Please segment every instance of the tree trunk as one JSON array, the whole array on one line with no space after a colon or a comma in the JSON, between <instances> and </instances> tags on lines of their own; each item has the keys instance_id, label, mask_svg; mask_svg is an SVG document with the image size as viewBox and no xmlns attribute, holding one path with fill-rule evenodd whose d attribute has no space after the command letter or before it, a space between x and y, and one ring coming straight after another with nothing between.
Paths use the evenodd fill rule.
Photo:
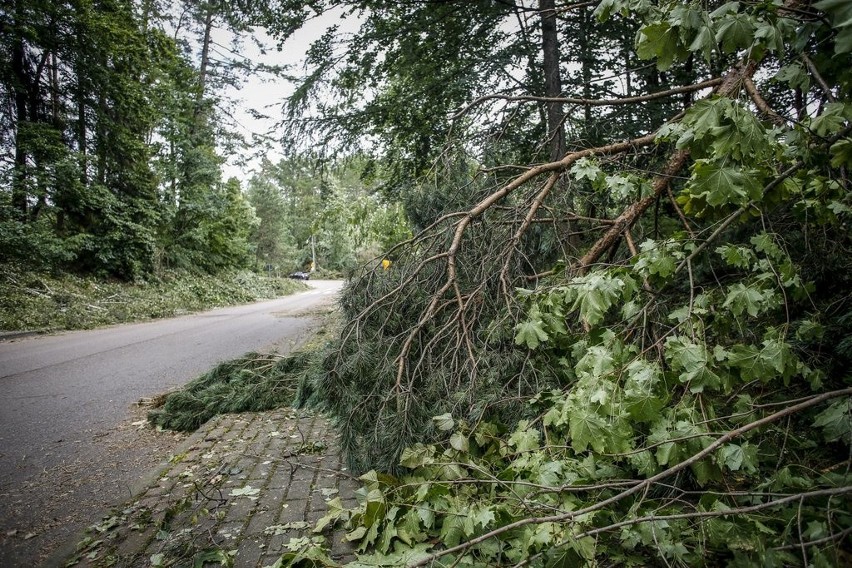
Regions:
<instances>
[{"instance_id":1,"label":"tree trunk","mask_svg":"<svg viewBox=\"0 0 852 568\"><path fill-rule=\"evenodd\" d=\"M88 145L86 113L87 109L87 77L83 58L86 42L83 24L84 20L83 8L77 8L78 12L77 17L79 23L76 30L77 52L77 61L75 62L76 88L75 92L77 116L76 129L80 174L80 182L83 187L87 187L89 182L88 177L88 160L87 155Z\"/></svg>"},{"instance_id":2,"label":"tree trunk","mask_svg":"<svg viewBox=\"0 0 852 568\"><path fill-rule=\"evenodd\" d=\"M588 99L593 98L591 89L593 56L589 39L591 35L591 29L590 12L585 9L581 9L579 14L580 18L580 30L579 39L580 57L582 78L583 98ZM587 104L584 108L584 116L587 132L592 120L591 107Z\"/></svg>"},{"instance_id":3,"label":"tree trunk","mask_svg":"<svg viewBox=\"0 0 852 568\"><path fill-rule=\"evenodd\" d=\"M26 219L28 206L27 181L27 154L25 137L22 133L28 120L28 95L30 79L25 56L25 47L20 28L22 24L22 3L20 0L16 5L16 28L14 32L17 36L12 49L12 70L16 83L14 95L15 117L15 155L11 197L12 205L20 214L22 219Z\"/></svg>"},{"instance_id":4,"label":"tree trunk","mask_svg":"<svg viewBox=\"0 0 852 568\"><path fill-rule=\"evenodd\" d=\"M207 80L209 63L209 52L213 22L214 11L212 7L208 7L205 16L200 66L199 68L198 91L196 95L196 117L201 113L201 105L205 92Z\"/></svg>"},{"instance_id":5,"label":"tree trunk","mask_svg":"<svg viewBox=\"0 0 852 568\"><path fill-rule=\"evenodd\" d=\"M555 0L539 0L542 34L543 69L545 81L545 96L550 97L558 97L562 95L558 33L556 23ZM547 111L547 132L549 144L551 161L559 160L565 153L565 146L564 113L561 103L553 102L546 103Z\"/></svg>"}]
</instances>

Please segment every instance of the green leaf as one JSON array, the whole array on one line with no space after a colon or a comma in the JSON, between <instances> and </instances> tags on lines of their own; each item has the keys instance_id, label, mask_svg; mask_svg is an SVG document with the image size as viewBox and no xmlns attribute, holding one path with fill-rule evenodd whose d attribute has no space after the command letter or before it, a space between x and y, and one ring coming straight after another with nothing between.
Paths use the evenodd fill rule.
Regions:
<instances>
[{"instance_id":1,"label":"green leaf","mask_svg":"<svg viewBox=\"0 0 852 568\"><path fill-rule=\"evenodd\" d=\"M575 299L571 309L579 311L581 319L591 326L597 325L604 319L604 315L617 300L622 297L622 293L627 283L620 278L597 272L594 272L586 276L572 279L570 289Z\"/></svg>"},{"instance_id":2,"label":"green leaf","mask_svg":"<svg viewBox=\"0 0 852 568\"><path fill-rule=\"evenodd\" d=\"M677 140L677 147L681 149L691 145L693 140L700 141L711 132L711 130L720 126L724 113L726 107L730 105L729 101L719 98L700 100L694 106L687 110L683 120L683 124L688 126L688 130Z\"/></svg>"},{"instance_id":3,"label":"green leaf","mask_svg":"<svg viewBox=\"0 0 852 568\"><path fill-rule=\"evenodd\" d=\"M709 63L712 58L713 51L716 47L716 43L713 31L709 26L702 27L687 49L692 52L696 52L700 53L704 60Z\"/></svg>"},{"instance_id":4,"label":"green leaf","mask_svg":"<svg viewBox=\"0 0 852 568\"><path fill-rule=\"evenodd\" d=\"M645 60L657 58L657 68L661 71L668 69L682 50L679 43L678 31L666 22L657 22L644 26L640 31L637 39L636 52L638 57Z\"/></svg>"},{"instance_id":5,"label":"green leaf","mask_svg":"<svg viewBox=\"0 0 852 568\"><path fill-rule=\"evenodd\" d=\"M848 397L834 401L823 411L816 416L814 422L814 426L821 429L825 440L831 442L841 440L849 446L852 446L852 398Z\"/></svg>"},{"instance_id":6,"label":"green leaf","mask_svg":"<svg viewBox=\"0 0 852 568\"><path fill-rule=\"evenodd\" d=\"M835 39L835 53L838 55L844 55L852 52L852 26L848 26L840 30Z\"/></svg>"},{"instance_id":7,"label":"green leaf","mask_svg":"<svg viewBox=\"0 0 852 568\"><path fill-rule=\"evenodd\" d=\"M441 431L448 431L453 429L455 425L455 421L450 413L446 413L444 414L432 417L432 421L436 428Z\"/></svg>"},{"instance_id":8,"label":"green leaf","mask_svg":"<svg viewBox=\"0 0 852 568\"><path fill-rule=\"evenodd\" d=\"M515 340L515 345L526 345L528 349L533 350L537 349L542 342L546 342L550 336L544 331L541 319L539 319L522 322L516 325L515 329L516 333Z\"/></svg>"},{"instance_id":9,"label":"green leaf","mask_svg":"<svg viewBox=\"0 0 852 568\"><path fill-rule=\"evenodd\" d=\"M726 353L728 364L739 371L743 381L748 382L758 380L765 383L780 376L787 378L796 368L795 359L791 354L789 346L782 341L775 339L767 339L762 344L762 349L752 345L737 344L730 348Z\"/></svg>"},{"instance_id":10,"label":"green leaf","mask_svg":"<svg viewBox=\"0 0 852 568\"><path fill-rule=\"evenodd\" d=\"M822 340L825 334L826 328L820 323L810 320L804 320L800 322L795 334L797 339L804 342L817 342Z\"/></svg>"},{"instance_id":11,"label":"green leaf","mask_svg":"<svg viewBox=\"0 0 852 568\"><path fill-rule=\"evenodd\" d=\"M605 442L607 435L607 423L605 419L589 408L575 408L569 416L569 431L571 439L571 445L575 452L584 452L590 445L595 452L603 453L606 447Z\"/></svg>"},{"instance_id":12,"label":"green leaf","mask_svg":"<svg viewBox=\"0 0 852 568\"><path fill-rule=\"evenodd\" d=\"M831 155L831 166L837 168L843 167L852 168L852 139L848 138L844 138L833 144L830 149Z\"/></svg>"},{"instance_id":13,"label":"green leaf","mask_svg":"<svg viewBox=\"0 0 852 568\"><path fill-rule=\"evenodd\" d=\"M345 535L346 540L352 542L357 541L363 538L366 534L368 529L364 526L359 526Z\"/></svg>"},{"instance_id":14,"label":"green leaf","mask_svg":"<svg viewBox=\"0 0 852 568\"><path fill-rule=\"evenodd\" d=\"M222 566L229 566L233 564L233 560L226 551L219 549L208 549L194 555L192 568L202 568L209 563L216 563Z\"/></svg>"},{"instance_id":15,"label":"green leaf","mask_svg":"<svg viewBox=\"0 0 852 568\"><path fill-rule=\"evenodd\" d=\"M508 444L516 449L517 452L521 453L535 450L539 448L540 433L537 429L529 427L528 421L523 420L518 423L517 428L508 439Z\"/></svg>"},{"instance_id":16,"label":"green leaf","mask_svg":"<svg viewBox=\"0 0 852 568\"><path fill-rule=\"evenodd\" d=\"M730 471L738 471L742 465L745 457L742 447L735 444L728 444L719 449L718 454L719 461L725 465Z\"/></svg>"},{"instance_id":17,"label":"green leaf","mask_svg":"<svg viewBox=\"0 0 852 568\"><path fill-rule=\"evenodd\" d=\"M454 432L451 436L449 442L451 447L460 452L464 452L465 453L469 451L469 444L467 436L464 435L459 432Z\"/></svg>"},{"instance_id":18,"label":"green leaf","mask_svg":"<svg viewBox=\"0 0 852 568\"><path fill-rule=\"evenodd\" d=\"M813 7L831 15L833 23L836 27L852 26L852 5L846 0L821 0L814 3Z\"/></svg>"},{"instance_id":19,"label":"green leaf","mask_svg":"<svg viewBox=\"0 0 852 568\"><path fill-rule=\"evenodd\" d=\"M640 474L647 477L652 476L658 472L657 462L655 460L651 452L647 450L644 450L639 452L628 454L628 461L633 468Z\"/></svg>"},{"instance_id":20,"label":"green leaf","mask_svg":"<svg viewBox=\"0 0 852 568\"><path fill-rule=\"evenodd\" d=\"M787 83L790 87L794 89L798 88L807 91L810 87L810 76L806 71L802 64L796 62L784 66L779 69L774 76L774 80Z\"/></svg>"},{"instance_id":21,"label":"green leaf","mask_svg":"<svg viewBox=\"0 0 852 568\"><path fill-rule=\"evenodd\" d=\"M634 268L644 276L657 276L661 278L665 278L673 274L676 268L676 259L669 251L669 247L650 239L640 244L641 251L637 258Z\"/></svg>"},{"instance_id":22,"label":"green leaf","mask_svg":"<svg viewBox=\"0 0 852 568\"><path fill-rule=\"evenodd\" d=\"M717 43L721 43L723 52L728 53L733 53L741 49L749 48L754 42L755 25L750 16L746 14L727 14L718 25L715 37Z\"/></svg>"},{"instance_id":23,"label":"green leaf","mask_svg":"<svg viewBox=\"0 0 852 568\"><path fill-rule=\"evenodd\" d=\"M583 356L577 363L575 367L575 371L579 377L585 377L596 378L605 376L611 373L615 370L615 360L614 355L610 349L604 345L596 345L588 348Z\"/></svg>"},{"instance_id":24,"label":"green leaf","mask_svg":"<svg viewBox=\"0 0 852 568\"><path fill-rule=\"evenodd\" d=\"M327 502L327 506L328 510L327 514L320 518L315 525L312 532L318 533L322 532L327 527L343 517L348 517L348 510L343 504L340 497L336 497Z\"/></svg>"},{"instance_id":25,"label":"green leaf","mask_svg":"<svg viewBox=\"0 0 852 568\"><path fill-rule=\"evenodd\" d=\"M674 6L668 16L667 20L673 26L685 30L694 30L699 29L705 24L705 12L697 6L691 3L682 3Z\"/></svg>"},{"instance_id":26,"label":"green leaf","mask_svg":"<svg viewBox=\"0 0 852 568\"><path fill-rule=\"evenodd\" d=\"M693 174L688 185L687 189L691 194L702 198L709 205L714 207L731 204L736 205L743 205L753 198L760 197L760 187L751 176L738 168L704 160L697 160L693 168Z\"/></svg>"},{"instance_id":27,"label":"green leaf","mask_svg":"<svg viewBox=\"0 0 852 568\"><path fill-rule=\"evenodd\" d=\"M705 345L694 343L683 337L674 336L668 338L666 342L666 356L669 360L673 369L680 372L678 378L681 383L689 383L691 392L701 392L706 388L716 389L720 387L722 383L721 378L710 368L711 357Z\"/></svg>"},{"instance_id":28,"label":"green leaf","mask_svg":"<svg viewBox=\"0 0 852 568\"><path fill-rule=\"evenodd\" d=\"M764 254L769 258L778 261L786 260L786 256L782 249L777 244L773 235L765 232L761 232L750 239L751 244L755 246L755 250Z\"/></svg>"},{"instance_id":29,"label":"green leaf","mask_svg":"<svg viewBox=\"0 0 852 568\"><path fill-rule=\"evenodd\" d=\"M764 21L757 22L757 28L754 34L755 39L763 40L762 43L770 50L780 55L784 53L784 33L776 26Z\"/></svg>"},{"instance_id":30,"label":"green leaf","mask_svg":"<svg viewBox=\"0 0 852 568\"><path fill-rule=\"evenodd\" d=\"M819 136L828 136L840 132L852 118L852 105L837 102L827 104L822 113L812 120L810 126Z\"/></svg>"},{"instance_id":31,"label":"green leaf","mask_svg":"<svg viewBox=\"0 0 852 568\"><path fill-rule=\"evenodd\" d=\"M726 262L730 266L741 268L750 268L755 256L753 251L747 247L730 245L724 245L715 250Z\"/></svg>"},{"instance_id":32,"label":"green leaf","mask_svg":"<svg viewBox=\"0 0 852 568\"><path fill-rule=\"evenodd\" d=\"M453 547L458 545L464 537L464 521L466 517L457 512L454 514L449 514L443 517L443 520L440 533L440 537L444 545L448 547Z\"/></svg>"},{"instance_id":33,"label":"green leaf","mask_svg":"<svg viewBox=\"0 0 852 568\"><path fill-rule=\"evenodd\" d=\"M606 188L614 198L621 200L631 199L636 197L636 186L630 178L622 175L609 175L604 178L604 181Z\"/></svg>"},{"instance_id":34,"label":"green leaf","mask_svg":"<svg viewBox=\"0 0 852 568\"><path fill-rule=\"evenodd\" d=\"M410 469L415 469L424 465L434 463L433 453L433 449L420 443L416 443L412 446L407 447L403 450L399 464Z\"/></svg>"},{"instance_id":35,"label":"green leaf","mask_svg":"<svg viewBox=\"0 0 852 568\"><path fill-rule=\"evenodd\" d=\"M493 505L485 505L481 507L477 507L471 516L474 524L479 526L484 529L496 520Z\"/></svg>"},{"instance_id":36,"label":"green leaf","mask_svg":"<svg viewBox=\"0 0 852 568\"><path fill-rule=\"evenodd\" d=\"M260 488L254 488L249 485L247 485L242 488L238 488L234 489L230 492L229 496L247 496L251 497L256 495L260 492Z\"/></svg>"},{"instance_id":37,"label":"green leaf","mask_svg":"<svg viewBox=\"0 0 852 568\"><path fill-rule=\"evenodd\" d=\"M630 2L627 0L602 0L594 10L593 15L597 18L599 22L604 22L608 20L613 13L618 13L624 16L628 15L630 11Z\"/></svg>"},{"instance_id":38,"label":"green leaf","mask_svg":"<svg viewBox=\"0 0 852 568\"><path fill-rule=\"evenodd\" d=\"M761 291L739 282L730 287L725 301L723 307L730 309L735 316L739 316L746 312L752 317L756 317L761 311L764 305L765 300L764 295Z\"/></svg>"},{"instance_id":39,"label":"green leaf","mask_svg":"<svg viewBox=\"0 0 852 568\"><path fill-rule=\"evenodd\" d=\"M570 171L574 176L576 180L580 181L584 179L594 182L602 172L595 160L588 158L581 158L572 166Z\"/></svg>"},{"instance_id":40,"label":"green leaf","mask_svg":"<svg viewBox=\"0 0 852 568\"><path fill-rule=\"evenodd\" d=\"M657 363L653 363L643 359L637 359L629 364L626 369L628 377L624 385L625 402L626 408L632 418L638 421L643 422L654 420L658 415L659 410L665 405L667 398L657 388L662 378L662 371Z\"/></svg>"}]
</instances>

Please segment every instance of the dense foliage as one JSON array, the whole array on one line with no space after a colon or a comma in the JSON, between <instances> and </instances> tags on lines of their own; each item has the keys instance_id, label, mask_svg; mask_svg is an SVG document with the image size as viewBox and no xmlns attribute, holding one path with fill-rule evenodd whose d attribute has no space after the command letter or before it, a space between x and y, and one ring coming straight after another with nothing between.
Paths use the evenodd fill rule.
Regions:
<instances>
[{"instance_id":1,"label":"dense foliage","mask_svg":"<svg viewBox=\"0 0 852 568\"><path fill-rule=\"evenodd\" d=\"M0 96L4 102L0 109L0 256L39 269L61 269L131 280L147 279L169 268L213 272L247 266L252 252L247 237L256 221L235 180L223 181L221 152L233 138L215 127L224 112L217 106L217 89L233 80L233 66L217 61L210 50L213 29L241 29L225 2L189 2L170 7L151 0L43 1L13 0L0 7Z\"/></svg>"},{"instance_id":2,"label":"dense foliage","mask_svg":"<svg viewBox=\"0 0 852 568\"><path fill-rule=\"evenodd\" d=\"M258 269L281 270L287 273L297 270L308 270L313 262L315 271L350 272L358 265L374 258L410 236L410 230L401 205L379 197L365 175L363 158L326 162L311 155L281 160L277 165L265 162L261 170L248 183L247 198L254 208L259 221L251 237L255 247L255 261Z\"/></svg>"},{"instance_id":3,"label":"dense foliage","mask_svg":"<svg viewBox=\"0 0 852 568\"><path fill-rule=\"evenodd\" d=\"M384 165L420 233L395 250L392 270L367 265L342 298L348 322L312 398L340 418L343 446L354 469L391 472L365 474L360 507L347 511L337 502L318 528L344 520L366 554L355 565L466 566L648 565L831 566L849 563L852 424L849 192L852 7L840 0L744 3L605 0L599 3L469 2L314 2L312 9L344 5L364 18L348 58L336 57L328 37L311 52L317 71L305 82L305 95L321 76L339 101L315 109L320 132L362 132L374 137L392 163ZM575 61L562 49L562 88L557 97L536 78L547 72L548 18L555 14L558 34L586 55ZM281 563L328 562L306 541L304 549L288 553ZM562 107L566 146L548 143L560 138L552 105ZM301 22L282 18L282 33ZM633 45L619 40L632 28Z\"/></svg>"},{"instance_id":4,"label":"dense foliage","mask_svg":"<svg viewBox=\"0 0 852 568\"><path fill-rule=\"evenodd\" d=\"M155 426L180 431L193 431L216 415L230 413L268 410L288 405L292 402L298 386L300 373L306 372L310 356L307 352L286 356L264 353L248 353L240 358L222 363L189 383L179 390L167 395L161 406L148 413L148 420Z\"/></svg>"}]
</instances>

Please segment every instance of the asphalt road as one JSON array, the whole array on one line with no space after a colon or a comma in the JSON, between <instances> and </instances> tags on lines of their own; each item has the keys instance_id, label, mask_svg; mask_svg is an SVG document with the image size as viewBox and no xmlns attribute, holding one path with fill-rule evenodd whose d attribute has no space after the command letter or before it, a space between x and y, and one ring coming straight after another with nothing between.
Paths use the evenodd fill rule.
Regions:
<instances>
[{"instance_id":1,"label":"asphalt road","mask_svg":"<svg viewBox=\"0 0 852 568\"><path fill-rule=\"evenodd\" d=\"M284 298L242 306L225 308L177 318L48 336L39 336L0 342L0 496L35 475L72 459L79 461L91 456L91 464L98 464L98 440L128 416L130 406L142 398L154 396L184 384L219 363L251 351L269 350L301 341L313 324L310 318L294 316L329 301L343 284L337 281L310 281L313 290Z\"/></svg>"}]
</instances>

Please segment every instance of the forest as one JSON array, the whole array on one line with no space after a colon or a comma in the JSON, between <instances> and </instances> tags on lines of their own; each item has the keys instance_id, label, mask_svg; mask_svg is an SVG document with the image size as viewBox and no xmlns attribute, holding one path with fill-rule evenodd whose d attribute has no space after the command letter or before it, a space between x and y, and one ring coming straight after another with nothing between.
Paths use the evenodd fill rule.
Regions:
<instances>
[{"instance_id":1,"label":"forest","mask_svg":"<svg viewBox=\"0 0 852 568\"><path fill-rule=\"evenodd\" d=\"M355 566L843 566L852 562L852 266L850 234L852 145L852 6L847 0L676 1L664 0L271 0L188 3L183 26L156 1L17 2L3 6L2 142L5 168L0 249L5 257L49 267L134 280L163 269L206 270L305 264L312 244L328 267L348 271L341 332L300 386L298 403L322 409L336 419L346 460L365 485L353 510L335 498L314 531L344 525L360 553ZM205 59L212 22L238 30L262 29L281 45L311 22L324 18L332 23L307 51L294 91L282 105L280 146L288 156L246 182L220 180L221 152L232 142L219 130L216 85L232 77ZM335 566L319 536L295 544L277 566Z\"/></svg>"},{"instance_id":2,"label":"forest","mask_svg":"<svg viewBox=\"0 0 852 568\"><path fill-rule=\"evenodd\" d=\"M264 166L249 179L224 178L226 160L249 150L253 142L240 132L233 115L235 102L226 97L226 89L241 86L249 75L279 76L282 70L250 62L236 53L250 37L248 16L226 2L86 1L65 2L20 0L3 3L0 21L3 53L0 89L3 99L0 139L2 162L0 217L0 258L19 270L61 272L133 282L159 279L176 272L216 274L242 269L271 270L282 274L307 267L318 247L318 265L338 272L353 268L365 251L377 252L385 240L407 235L399 205L375 199L371 181L362 181L363 159L351 154L348 160L307 153Z\"/></svg>"}]
</instances>

